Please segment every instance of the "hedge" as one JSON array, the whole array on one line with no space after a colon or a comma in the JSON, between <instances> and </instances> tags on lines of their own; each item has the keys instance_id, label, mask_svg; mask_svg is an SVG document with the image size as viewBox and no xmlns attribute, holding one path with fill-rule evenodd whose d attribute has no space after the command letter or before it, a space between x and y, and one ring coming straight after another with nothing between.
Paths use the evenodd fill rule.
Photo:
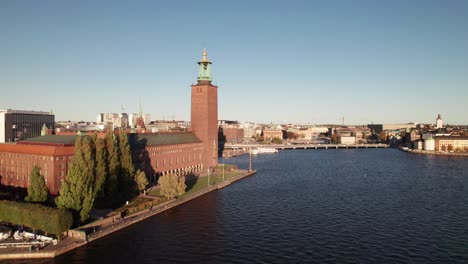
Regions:
<instances>
[{"instance_id":1,"label":"hedge","mask_svg":"<svg viewBox=\"0 0 468 264\"><path fill-rule=\"evenodd\" d=\"M0 202L0 221L6 222L17 225L22 225L48 233L58 235L67 230L72 226L73 220L71 212L64 210L42 206L42 205L30 203L22 203L4 200Z\"/></svg>"}]
</instances>

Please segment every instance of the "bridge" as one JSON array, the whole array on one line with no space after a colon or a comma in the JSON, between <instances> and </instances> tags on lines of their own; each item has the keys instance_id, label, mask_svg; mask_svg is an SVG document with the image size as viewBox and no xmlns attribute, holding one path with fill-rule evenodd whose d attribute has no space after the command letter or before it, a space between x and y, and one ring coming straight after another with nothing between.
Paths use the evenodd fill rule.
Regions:
<instances>
[{"instance_id":1,"label":"bridge","mask_svg":"<svg viewBox=\"0 0 468 264\"><path fill-rule=\"evenodd\" d=\"M279 145L271 144L273 145L250 144L227 144L223 146L225 150L232 150L241 149L248 150L248 149L261 147L274 148L280 150L303 149L366 149L383 148L387 148L390 146L386 144L308 144L286 145Z\"/></svg>"}]
</instances>

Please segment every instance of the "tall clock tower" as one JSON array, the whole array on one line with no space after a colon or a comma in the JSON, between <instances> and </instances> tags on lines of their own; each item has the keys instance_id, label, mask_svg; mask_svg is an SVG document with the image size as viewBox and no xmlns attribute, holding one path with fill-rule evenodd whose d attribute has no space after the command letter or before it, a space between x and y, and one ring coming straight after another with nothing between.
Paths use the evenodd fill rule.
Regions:
<instances>
[{"instance_id":1,"label":"tall clock tower","mask_svg":"<svg viewBox=\"0 0 468 264\"><path fill-rule=\"evenodd\" d=\"M203 141L204 150L203 151L202 163L205 170L210 167L215 167L218 163L218 102L217 93L218 87L211 84L211 63L207 58L207 53L204 49L202 59L198 62L199 68L199 74L197 80L197 84L191 86L191 124L192 130L199 139Z\"/></svg>"}]
</instances>

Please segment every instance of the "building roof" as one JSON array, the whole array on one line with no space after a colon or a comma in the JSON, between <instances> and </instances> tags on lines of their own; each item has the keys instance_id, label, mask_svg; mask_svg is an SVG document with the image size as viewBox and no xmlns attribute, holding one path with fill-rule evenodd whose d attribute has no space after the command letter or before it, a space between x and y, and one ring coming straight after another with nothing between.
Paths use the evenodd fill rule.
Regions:
<instances>
[{"instance_id":1,"label":"building roof","mask_svg":"<svg viewBox=\"0 0 468 264\"><path fill-rule=\"evenodd\" d=\"M435 139L438 140L468 140L468 136L436 136Z\"/></svg>"},{"instance_id":2,"label":"building roof","mask_svg":"<svg viewBox=\"0 0 468 264\"><path fill-rule=\"evenodd\" d=\"M76 134L74 135L46 135L38 137L31 138L23 140L17 142L18 145L38 145L59 146L74 146L77 135Z\"/></svg>"},{"instance_id":3,"label":"building roof","mask_svg":"<svg viewBox=\"0 0 468 264\"><path fill-rule=\"evenodd\" d=\"M131 134L129 140L132 146L144 147L145 146L153 146L174 145L180 144L199 143L203 141L196 137L194 133L190 132L171 132L167 133L135 134Z\"/></svg>"},{"instance_id":4,"label":"building roof","mask_svg":"<svg viewBox=\"0 0 468 264\"><path fill-rule=\"evenodd\" d=\"M36 145L24 144L7 143L3 144L0 144L0 153L7 153L26 154L30 155L51 156L65 156L74 155L74 146L63 146L55 145L57 146L45 145Z\"/></svg>"}]
</instances>

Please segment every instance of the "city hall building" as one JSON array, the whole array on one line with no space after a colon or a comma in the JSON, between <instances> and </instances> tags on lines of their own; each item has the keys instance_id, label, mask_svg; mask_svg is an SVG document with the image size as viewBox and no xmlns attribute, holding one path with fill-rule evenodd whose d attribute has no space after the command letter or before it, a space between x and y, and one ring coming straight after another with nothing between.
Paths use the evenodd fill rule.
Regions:
<instances>
[{"instance_id":1,"label":"city hall building","mask_svg":"<svg viewBox=\"0 0 468 264\"><path fill-rule=\"evenodd\" d=\"M207 54L204 50L202 60L198 62L199 68L199 74L196 84L191 86L191 130L187 132L128 134L135 168L144 170L147 176L151 177L171 173L182 175L203 172L218 165L218 127L217 86L211 85L211 63L207 58ZM74 146L77 135L46 135L18 141L14 143L6 143L0 144L0 185L27 188L31 171L35 165L39 166L51 194L55 195L60 191L61 183L65 179L74 155Z\"/></svg>"}]
</instances>

